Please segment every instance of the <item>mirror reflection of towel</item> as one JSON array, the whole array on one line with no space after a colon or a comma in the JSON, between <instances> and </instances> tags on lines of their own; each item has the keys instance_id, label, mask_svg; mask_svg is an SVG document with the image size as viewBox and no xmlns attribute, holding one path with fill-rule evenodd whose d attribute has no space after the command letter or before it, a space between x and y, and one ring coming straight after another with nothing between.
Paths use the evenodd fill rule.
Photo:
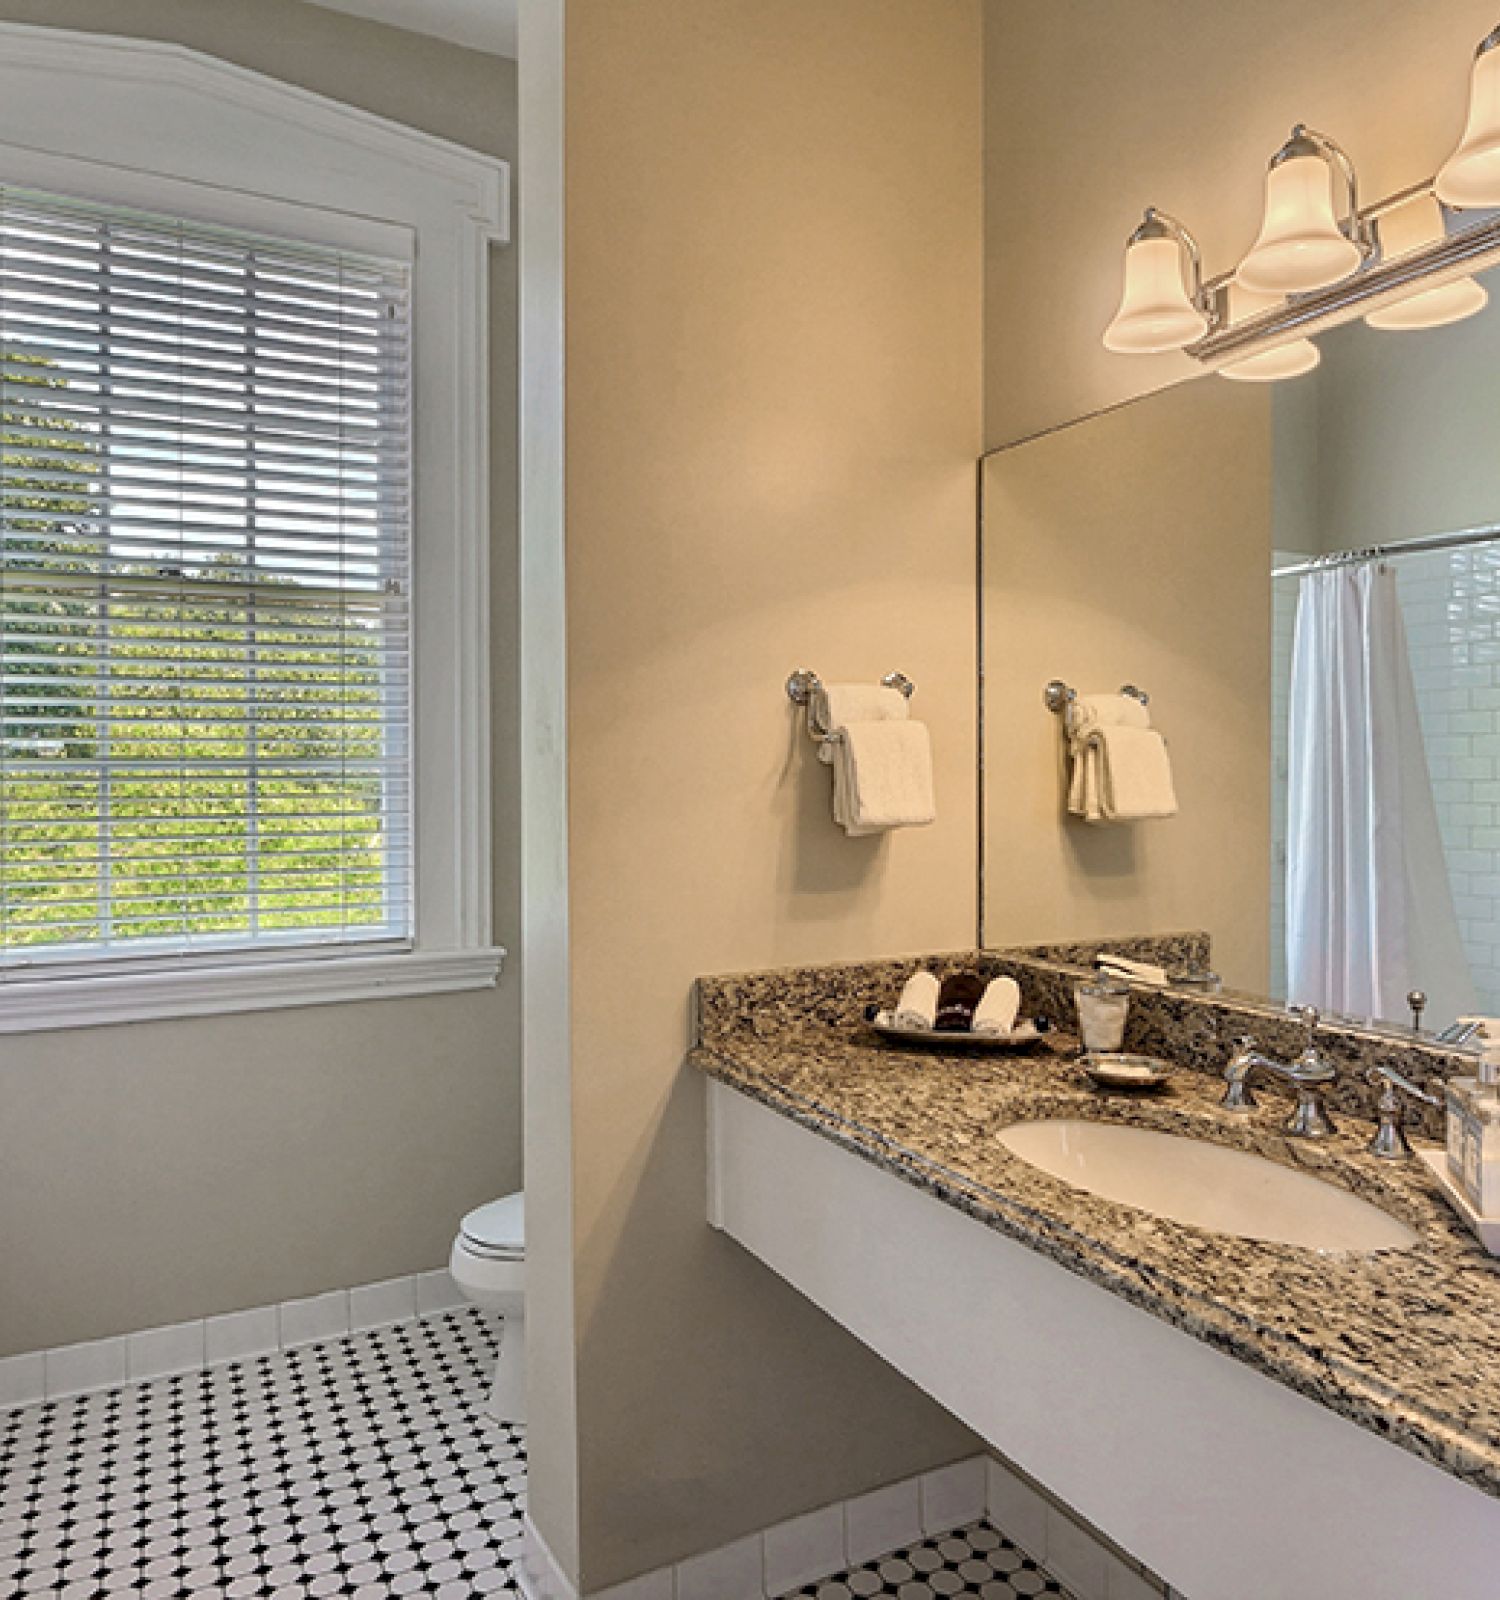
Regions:
<instances>
[{"instance_id":1,"label":"mirror reflection of towel","mask_svg":"<svg viewBox=\"0 0 1500 1600\"><path fill-rule=\"evenodd\" d=\"M1134 696L1119 694L1079 695L1068 705L1066 725L1067 731L1073 739L1080 739L1097 727L1118 726L1149 728L1151 724L1149 708Z\"/></svg>"}]
</instances>

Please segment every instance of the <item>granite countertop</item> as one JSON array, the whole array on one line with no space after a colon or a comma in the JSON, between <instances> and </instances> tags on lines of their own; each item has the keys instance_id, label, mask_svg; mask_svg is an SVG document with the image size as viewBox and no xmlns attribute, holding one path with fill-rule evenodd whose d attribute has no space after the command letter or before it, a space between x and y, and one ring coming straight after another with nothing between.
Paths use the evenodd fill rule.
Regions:
<instances>
[{"instance_id":1,"label":"granite countertop","mask_svg":"<svg viewBox=\"0 0 1500 1600\"><path fill-rule=\"evenodd\" d=\"M944 1052L885 1043L862 1022L865 1002L888 1004L916 962L906 961L702 980L693 1065L1237 1359L1492 1495L1500 1496L1500 1367L1493 1356L1500 1323L1500 1261L1484 1252L1417 1163L1382 1163L1364 1152L1371 1124L1344 1121L1333 1139L1314 1143L1282 1137L1278 1102L1268 1095L1250 1118L1220 1111L1216 1079L1185 1066L1162 1095L1101 1094L1073 1062L1065 1035L1029 1053ZM993 1135L1011 1122L1051 1117L1088 1118L1195 1136L1241 1148L1327 1179L1369 1199L1416 1230L1420 1242L1409 1250L1356 1255L1322 1254L1286 1245L1233 1239L1088 1195L1011 1155ZM938 971L1005 960L970 953L922 961Z\"/></svg>"}]
</instances>

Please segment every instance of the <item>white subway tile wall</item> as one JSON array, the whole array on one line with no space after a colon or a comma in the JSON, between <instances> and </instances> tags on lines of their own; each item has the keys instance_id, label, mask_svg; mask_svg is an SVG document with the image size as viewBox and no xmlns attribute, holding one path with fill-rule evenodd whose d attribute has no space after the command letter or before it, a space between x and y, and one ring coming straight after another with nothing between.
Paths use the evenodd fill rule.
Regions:
<instances>
[{"instance_id":1,"label":"white subway tile wall","mask_svg":"<svg viewBox=\"0 0 1500 1600\"><path fill-rule=\"evenodd\" d=\"M1500 1014L1500 545L1400 557L1395 562L1424 737L1442 837L1464 945L1483 1012ZM1273 583L1273 789L1271 893L1273 993L1284 991L1287 713L1297 581L1281 580ZM1430 1018L1437 1027L1452 1019Z\"/></svg>"},{"instance_id":2,"label":"white subway tile wall","mask_svg":"<svg viewBox=\"0 0 1500 1600\"><path fill-rule=\"evenodd\" d=\"M1500 1011L1500 547L1484 546L1401 559L1397 567L1425 741L1460 929L1483 1012Z\"/></svg>"}]
</instances>

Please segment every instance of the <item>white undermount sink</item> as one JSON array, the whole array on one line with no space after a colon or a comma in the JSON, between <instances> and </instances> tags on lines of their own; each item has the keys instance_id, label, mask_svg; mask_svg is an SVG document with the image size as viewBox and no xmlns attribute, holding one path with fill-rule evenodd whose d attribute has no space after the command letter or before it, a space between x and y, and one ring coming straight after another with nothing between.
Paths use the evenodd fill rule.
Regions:
<instances>
[{"instance_id":1,"label":"white undermount sink","mask_svg":"<svg viewBox=\"0 0 1500 1600\"><path fill-rule=\"evenodd\" d=\"M1244 1151L1192 1138L1124 1125L1071 1119L1050 1119L1012 1124L999 1132L1000 1144L1027 1163L1085 1192L1177 1222L1245 1239L1282 1243L1322 1252L1364 1252L1408 1248L1418 1242L1418 1233L1376 1206L1339 1187Z\"/></svg>"}]
</instances>

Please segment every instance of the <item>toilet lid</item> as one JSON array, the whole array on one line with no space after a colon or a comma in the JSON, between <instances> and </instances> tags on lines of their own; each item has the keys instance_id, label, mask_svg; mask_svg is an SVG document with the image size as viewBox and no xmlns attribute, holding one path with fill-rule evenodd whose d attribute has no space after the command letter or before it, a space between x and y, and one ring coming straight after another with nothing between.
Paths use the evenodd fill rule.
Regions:
<instances>
[{"instance_id":1,"label":"toilet lid","mask_svg":"<svg viewBox=\"0 0 1500 1600\"><path fill-rule=\"evenodd\" d=\"M465 1241L478 1252L494 1257L521 1257L524 1253L525 1238L524 1219L524 1194L519 1192L478 1207L463 1218L460 1231Z\"/></svg>"}]
</instances>

